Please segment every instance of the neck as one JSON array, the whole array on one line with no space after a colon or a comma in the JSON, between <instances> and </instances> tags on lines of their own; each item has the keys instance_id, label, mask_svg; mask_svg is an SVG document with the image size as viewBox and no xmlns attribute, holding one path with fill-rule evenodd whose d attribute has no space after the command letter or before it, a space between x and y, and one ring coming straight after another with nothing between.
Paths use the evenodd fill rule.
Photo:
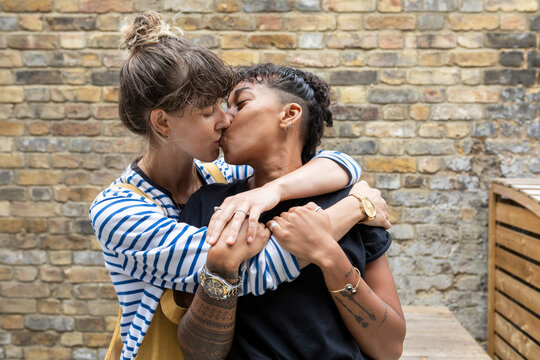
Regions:
<instances>
[{"instance_id":1,"label":"neck","mask_svg":"<svg viewBox=\"0 0 540 360\"><path fill-rule=\"evenodd\" d=\"M258 159L249 165L255 170L252 178L248 184L250 188L260 187L301 167L302 166L301 155L302 148L297 143L287 144L277 144L276 148L269 152L265 152L265 156L261 159Z\"/></svg>"},{"instance_id":2,"label":"neck","mask_svg":"<svg viewBox=\"0 0 540 360\"><path fill-rule=\"evenodd\" d=\"M201 185L193 162L193 158L187 154L176 151L170 146L165 145L148 151L141 159L138 164L148 177L153 181L169 191L172 195L175 202L182 204L186 202L194 191L196 191Z\"/></svg>"}]
</instances>

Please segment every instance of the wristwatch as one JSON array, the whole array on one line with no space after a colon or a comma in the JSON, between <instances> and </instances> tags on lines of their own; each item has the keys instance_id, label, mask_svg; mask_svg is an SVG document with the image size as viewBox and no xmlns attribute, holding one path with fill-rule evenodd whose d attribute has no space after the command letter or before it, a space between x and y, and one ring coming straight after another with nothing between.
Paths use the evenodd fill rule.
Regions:
<instances>
[{"instance_id":1,"label":"wristwatch","mask_svg":"<svg viewBox=\"0 0 540 360\"><path fill-rule=\"evenodd\" d=\"M209 297L221 300L227 299L237 294L242 282L240 278L237 284L231 284L226 280L220 276L216 274L211 273L207 268L205 264L199 273L199 282L202 287L206 293Z\"/></svg>"},{"instance_id":2,"label":"wristwatch","mask_svg":"<svg viewBox=\"0 0 540 360\"><path fill-rule=\"evenodd\" d=\"M366 196L353 193L349 193L349 196L352 196L359 200L361 209L367 217L365 220L358 222L361 223L367 222L373 220L376 216L376 211L375 207L368 197Z\"/></svg>"}]
</instances>

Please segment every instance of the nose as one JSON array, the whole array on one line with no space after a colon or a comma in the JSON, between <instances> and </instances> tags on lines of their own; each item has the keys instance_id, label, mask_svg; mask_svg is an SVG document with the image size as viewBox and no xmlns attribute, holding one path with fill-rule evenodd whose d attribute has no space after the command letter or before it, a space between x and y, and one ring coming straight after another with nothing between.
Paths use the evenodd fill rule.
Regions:
<instances>
[{"instance_id":1,"label":"nose","mask_svg":"<svg viewBox=\"0 0 540 360\"><path fill-rule=\"evenodd\" d=\"M232 118L229 113L225 112L220 105L219 109L220 115L220 120L217 125L219 129L225 129L229 127L231 123L232 119Z\"/></svg>"}]
</instances>

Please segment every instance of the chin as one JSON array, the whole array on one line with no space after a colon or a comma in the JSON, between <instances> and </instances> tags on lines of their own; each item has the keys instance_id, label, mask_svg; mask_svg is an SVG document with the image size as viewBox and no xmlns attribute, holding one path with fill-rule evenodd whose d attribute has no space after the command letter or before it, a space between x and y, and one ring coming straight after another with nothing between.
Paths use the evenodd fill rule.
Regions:
<instances>
[{"instance_id":1,"label":"chin","mask_svg":"<svg viewBox=\"0 0 540 360\"><path fill-rule=\"evenodd\" d=\"M216 160L218 158L219 154L219 150L215 150L215 151L208 152L207 154L201 154L200 156L196 157L195 158L201 161L206 162L212 162Z\"/></svg>"}]
</instances>

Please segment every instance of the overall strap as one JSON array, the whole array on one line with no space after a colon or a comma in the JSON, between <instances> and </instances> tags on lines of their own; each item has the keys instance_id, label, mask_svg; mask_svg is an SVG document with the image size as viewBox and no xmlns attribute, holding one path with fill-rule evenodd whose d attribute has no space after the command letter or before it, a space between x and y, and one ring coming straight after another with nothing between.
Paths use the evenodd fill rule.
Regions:
<instances>
[{"instance_id":1,"label":"overall strap","mask_svg":"<svg viewBox=\"0 0 540 360\"><path fill-rule=\"evenodd\" d=\"M166 217L168 215L167 214L163 207L153 199L151 197L136 186L128 183L117 183L117 184L110 186L113 187L121 187L131 191L137 194L146 198L158 206L163 212Z\"/></svg>"},{"instance_id":2,"label":"overall strap","mask_svg":"<svg viewBox=\"0 0 540 360\"><path fill-rule=\"evenodd\" d=\"M209 173L216 183L227 183L226 179L225 178L221 172L216 164L212 163L202 163L203 166L208 173Z\"/></svg>"}]
</instances>

